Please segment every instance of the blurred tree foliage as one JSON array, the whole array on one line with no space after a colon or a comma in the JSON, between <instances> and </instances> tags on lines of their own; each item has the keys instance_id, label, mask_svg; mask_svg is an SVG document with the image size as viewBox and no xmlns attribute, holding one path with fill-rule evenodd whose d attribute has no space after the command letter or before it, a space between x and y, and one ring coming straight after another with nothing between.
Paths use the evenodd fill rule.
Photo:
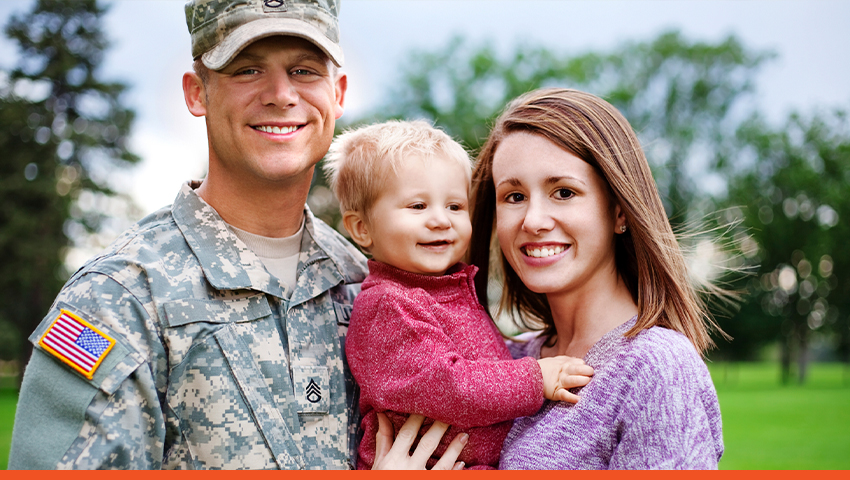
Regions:
<instances>
[{"instance_id":1,"label":"blurred tree foliage","mask_svg":"<svg viewBox=\"0 0 850 480\"><path fill-rule=\"evenodd\" d=\"M38 0L29 13L13 15L5 28L5 34L17 43L21 54L17 65L11 72L0 72L0 151L4 160L0 163L0 274L0 330L5 332L0 341L0 359L27 359L32 348L26 339L42 319L68 275L64 267L65 254L77 238L97 231L110 215L110 202L119 199L126 205L130 200L111 189L108 176L118 168L137 162L138 158L127 150L126 142L135 113L121 105L120 96L126 87L119 83L107 83L97 79L97 71L108 44L101 29L101 19L105 11L94 0L72 1Z\"/></svg>"},{"instance_id":2,"label":"blurred tree foliage","mask_svg":"<svg viewBox=\"0 0 850 480\"><path fill-rule=\"evenodd\" d=\"M801 383L806 376L811 340L819 336L829 342L844 362L850 361L850 252L842 247L850 234L850 199L850 120L844 111L814 114L809 119L795 113L780 129L773 129L762 119L755 117L743 124L736 135L740 148L735 153L735 157L722 160L731 172L728 195L722 202L733 206L748 228L747 232L738 232L737 243L751 263L760 265L758 276L749 279L748 291L754 296L730 327L730 333L744 346L778 340L784 382L790 380L792 360L796 360L798 378Z\"/></svg>"},{"instance_id":3,"label":"blurred tree foliage","mask_svg":"<svg viewBox=\"0 0 850 480\"><path fill-rule=\"evenodd\" d=\"M586 53L578 55L558 55L544 48L519 46L504 60L490 47L470 48L462 39L454 39L443 51L414 53L402 68L403 79L398 90L387 96L392 100L380 111L397 118L425 117L432 120L460 140L475 153L486 138L493 120L510 100L535 88L554 86L582 89L606 98L624 114L638 133L645 147L669 215L677 224L686 221L702 192L694 174L710 172L714 160L734 136L735 127L746 115L754 74L770 54L749 52L734 36L717 43L691 42L676 31L662 34L652 41L627 43L609 53Z\"/></svg>"}]
</instances>

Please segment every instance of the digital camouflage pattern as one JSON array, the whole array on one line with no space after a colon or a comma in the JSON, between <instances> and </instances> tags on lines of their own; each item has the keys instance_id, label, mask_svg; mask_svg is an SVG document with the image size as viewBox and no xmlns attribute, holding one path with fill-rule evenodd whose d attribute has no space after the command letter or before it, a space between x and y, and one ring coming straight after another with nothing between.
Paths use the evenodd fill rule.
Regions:
<instances>
[{"instance_id":1,"label":"digital camouflage pattern","mask_svg":"<svg viewBox=\"0 0 850 480\"><path fill-rule=\"evenodd\" d=\"M185 5L186 22L192 39L192 57L197 58L217 45L237 28L252 21L269 18L288 19L299 20L315 27L333 43L338 44L340 39L338 24L338 0L194 0Z\"/></svg>"},{"instance_id":2,"label":"digital camouflage pattern","mask_svg":"<svg viewBox=\"0 0 850 480\"><path fill-rule=\"evenodd\" d=\"M184 185L173 206L150 215L121 236L106 252L90 261L67 282L46 318L30 339L36 341L62 308L76 314L117 341L90 381L40 349L26 371L20 401L13 439L10 468L147 469L172 468L271 468L294 469L349 468L356 450L358 392L347 366L343 349L352 303L367 272L363 255L307 210L296 285L286 301L285 285L268 273L254 253L230 232L217 213L188 186ZM54 443L68 436L57 463L45 464L51 456L33 437L41 425L54 425ZM85 411L73 412L74 401ZM68 426L68 417L81 420Z\"/></svg>"}]
</instances>

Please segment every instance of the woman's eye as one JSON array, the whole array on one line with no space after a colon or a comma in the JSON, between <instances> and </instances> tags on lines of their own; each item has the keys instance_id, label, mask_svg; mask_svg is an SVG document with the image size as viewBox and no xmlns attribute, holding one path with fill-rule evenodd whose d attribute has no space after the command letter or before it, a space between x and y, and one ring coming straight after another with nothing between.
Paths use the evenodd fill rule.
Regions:
<instances>
[{"instance_id":1,"label":"woman's eye","mask_svg":"<svg viewBox=\"0 0 850 480\"><path fill-rule=\"evenodd\" d=\"M571 190L564 188L562 188L557 190L555 194L557 198L563 199L567 199L570 198L576 194Z\"/></svg>"},{"instance_id":2,"label":"woman's eye","mask_svg":"<svg viewBox=\"0 0 850 480\"><path fill-rule=\"evenodd\" d=\"M507 203L517 203L522 202L525 198L524 194L518 193L512 193L508 195L507 195L505 199Z\"/></svg>"}]
</instances>

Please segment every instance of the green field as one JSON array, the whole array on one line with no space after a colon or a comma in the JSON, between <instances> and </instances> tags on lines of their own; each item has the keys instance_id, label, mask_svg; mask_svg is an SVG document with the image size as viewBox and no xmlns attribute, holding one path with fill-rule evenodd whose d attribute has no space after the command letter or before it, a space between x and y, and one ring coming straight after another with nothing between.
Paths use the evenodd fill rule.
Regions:
<instances>
[{"instance_id":1,"label":"green field","mask_svg":"<svg viewBox=\"0 0 850 480\"><path fill-rule=\"evenodd\" d=\"M0 469L6 469L12 434L12 429L17 395L14 390L6 388L0 388Z\"/></svg>"},{"instance_id":2,"label":"green field","mask_svg":"<svg viewBox=\"0 0 850 480\"><path fill-rule=\"evenodd\" d=\"M710 365L720 401L723 420L725 452L720 464L720 469L850 469L850 369L841 364L814 364L805 385L779 386L779 366L775 363L750 363L746 364L720 364Z\"/></svg>"},{"instance_id":3,"label":"green field","mask_svg":"<svg viewBox=\"0 0 850 480\"><path fill-rule=\"evenodd\" d=\"M806 385L779 386L779 367L774 363L757 363L735 364L718 363L709 365L720 397L723 420L723 430L726 450L720 464L721 469L850 469L850 369L840 364L814 364ZM16 401L17 397L13 390L0 386L0 468L6 468Z\"/></svg>"}]
</instances>

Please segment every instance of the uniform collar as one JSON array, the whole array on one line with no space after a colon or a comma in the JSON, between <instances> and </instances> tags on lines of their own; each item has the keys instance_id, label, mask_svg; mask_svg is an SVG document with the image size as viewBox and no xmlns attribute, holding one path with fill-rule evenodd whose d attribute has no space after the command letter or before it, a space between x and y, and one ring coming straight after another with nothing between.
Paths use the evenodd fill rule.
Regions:
<instances>
[{"instance_id":1,"label":"uniform collar","mask_svg":"<svg viewBox=\"0 0 850 480\"><path fill-rule=\"evenodd\" d=\"M194 191L198 184L186 183L182 187L170 210L177 225L200 264L209 283L218 290L252 289L260 291L284 299L284 288L280 281L268 273L259 258L229 230L217 212ZM341 267L353 263L350 259L357 254L349 244L348 249L319 228L309 208L305 207L305 230L302 240L298 268L299 278L306 267L318 264L327 268L321 268L320 281L305 282L300 278L291 299L294 303L298 299L305 300L344 281L361 281L365 273Z\"/></svg>"},{"instance_id":2,"label":"uniform collar","mask_svg":"<svg viewBox=\"0 0 850 480\"><path fill-rule=\"evenodd\" d=\"M361 283L367 274L363 255L349 242L323 222L315 218L309 208L305 206L305 229L301 245L298 267L298 276L297 285L290 300L290 306L294 306L317 296L321 293L341 283Z\"/></svg>"}]
</instances>

